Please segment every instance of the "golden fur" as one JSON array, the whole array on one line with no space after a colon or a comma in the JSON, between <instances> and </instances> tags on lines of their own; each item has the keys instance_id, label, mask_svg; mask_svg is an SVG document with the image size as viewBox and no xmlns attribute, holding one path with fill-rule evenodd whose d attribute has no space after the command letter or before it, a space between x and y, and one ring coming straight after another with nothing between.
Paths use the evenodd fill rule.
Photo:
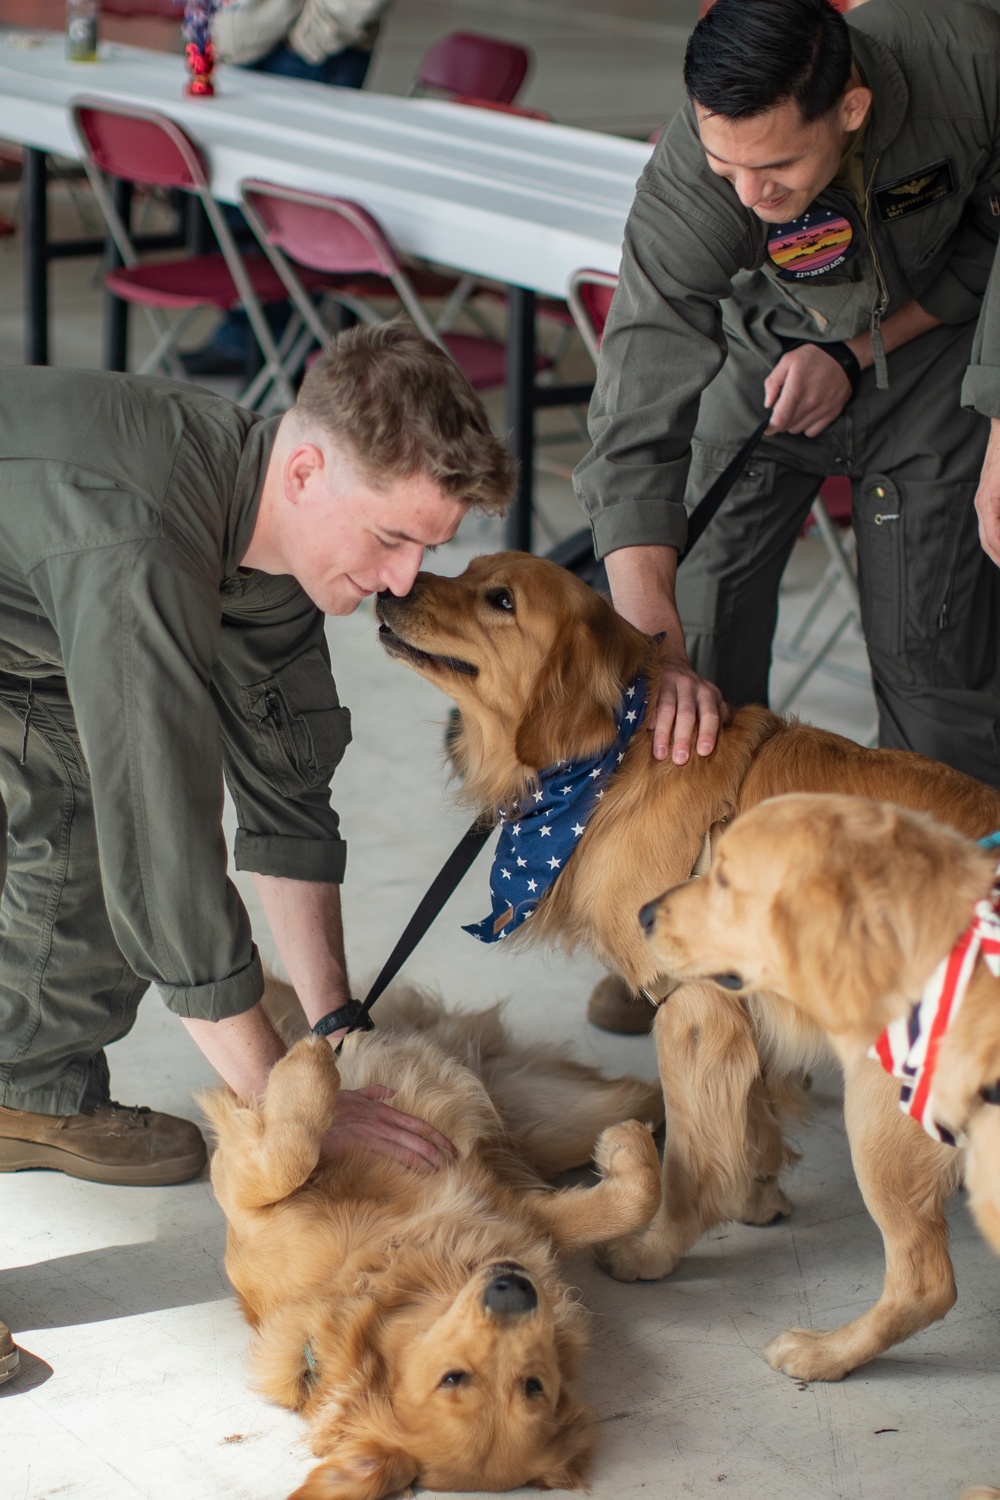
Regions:
<instances>
[{"instance_id":1,"label":"golden fur","mask_svg":"<svg viewBox=\"0 0 1000 1500\"><path fill-rule=\"evenodd\" d=\"M633 1079L609 1080L552 1052L513 1046L495 1008L480 1015L446 1015L436 1001L411 991L381 998L376 1032L349 1036L338 1061L328 1041L305 1036L272 1070L265 1101L248 1105L221 1089L203 1101L219 1141L211 1166L214 1190L229 1222L225 1265L256 1335L253 1358L256 1385L270 1400L303 1412L318 1463L293 1500L377 1500L411 1485L448 1490L581 1486L592 1446L591 1422L572 1385L585 1340L585 1316L557 1271L557 1256L645 1224L659 1203L659 1166L649 1129L627 1115L657 1118L658 1090ZM319 1162L319 1147L342 1087L391 1086L396 1106L429 1121L458 1147L458 1161L429 1175L418 1175L384 1157L358 1152ZM497 1313L484 1300L497 1277L512 1273L533 1290L534 1305ZM550 1191L539 1175L586 1163L593 1153L603 1178L596 1187ZM268 1008L294 1016L293 993L271 980ZM307 1369L307 1345L317 1368Z\"/></svg>"},{"instance_id":2,"label":"golden fur","mask_svg":"<svg viewBox=\"0 0 1000 1500\"><path fill-rule=\"evenodd\" d=\"M647 913L648 937L655 960L675 977L687 979L724 975L735 990L773 989L824 1029L847 1071L856 1067L880 1033L918 999L928 978L970 922L974 903L990 891L998 858L926 816L848 795L798 795L773 798L739 818L719 841L707 876L668 891ZM966 1171L972 1213L986 1240L1000 1254L1000 1107L984 1102L979 1091L1000 1081L1000 981L981 960L974 971L963 1003L941 1046L933 1085L938 1117L947 1128L968 1135ZM933 1190L933 1184L914 1182L914 1194Z\"/></svg>"},{"instance_id":3,"label":"golden fur","mask_svg":"<svg viewBox=\"0 0 1000 1500\"><path fill-rule=\"evenodd\" d=\"M1000 827L1000 795L969 778L911 753L870 750L751 705L731 715L712 755L681 766L653 760L645 733L635 737L559 881L517 935L587 947L637 989L663 980L636 917L643 904L690 875L706 838L764 798L788 791L853 792L928 811L972 838ZM463 718L455 752L464 776L464 796L479 808L495 810L529 785L536 771L560 759L576 759L610 743L622 685L643 668L654 670L657 648L574 576L542 559L511 552L475 559L458 579L421 574L407 598L379 597L385 648L456 700ZM777 1176L792 1154L782 1138L782 1121L805 1107L801 1077L827 1046L817 1025L773 993L739 998L707 981L679 986L657 1013L655 1036L668 1120L661 1209L646 1227L605 1248L605 1264L620 1279L663 1277L706 1229L727 1218L766 1224L789 1210ZM836 1379L947 1312L955 1297L942 1203L956 1180L955 1156L900 1115L892 1082L876 1064L861 1062L846 1075L846 1117L857 1169L870 1209L886 1240L887 1269L882 1295L874 1308L841 1330L794 1330L768 1346L769 1361L799 1379ZM934 1188L914 1204L911 1186L918 1171ZM910 1203L905 1227L899 1227L899 1202ZM873 1176L875 1156L888 1158Z\"/></svg>"}]
</instances>

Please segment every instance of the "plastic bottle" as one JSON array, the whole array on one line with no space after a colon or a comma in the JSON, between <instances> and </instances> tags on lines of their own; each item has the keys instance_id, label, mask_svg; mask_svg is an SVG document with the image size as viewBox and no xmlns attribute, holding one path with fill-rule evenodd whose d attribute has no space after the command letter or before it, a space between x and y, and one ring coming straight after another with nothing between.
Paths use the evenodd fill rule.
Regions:
<instances>
[{"instance_id":1,"label":"plastic bottle","mask_svg":"<svg viewBox=\"0 0 1000 1500\"><path fill-rule=\"evenodd\" d=\"M77 62L93 62L97 60L98 17L98 0L66 0L66 50L68 59Z\"/></svg>"}]
</instances>

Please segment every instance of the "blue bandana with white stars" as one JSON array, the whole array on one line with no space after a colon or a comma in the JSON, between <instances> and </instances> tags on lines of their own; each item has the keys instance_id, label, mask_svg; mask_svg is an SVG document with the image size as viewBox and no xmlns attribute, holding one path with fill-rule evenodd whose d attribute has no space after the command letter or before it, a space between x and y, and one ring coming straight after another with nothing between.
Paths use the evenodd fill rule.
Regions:
<instances>
[{"instance_id":1,"label":"blue bandana with white stars","mask_svg":"<svg viewBox=\"0 0 1000 1500\"><path fill-rule=\"evenodd\" d=\"M501 832L492 867L490 881L492 908L490 915L477 924L466 925L462 929L488 944L500 940L518 928L529 916L559 876L605 792L605 784L624 759L626 747L642 721L646 703L646 678L639 676L626 687L616 721L616 737L608 750L590 759L558 762L538 773L538 788L509 809L500 808Z\"/></svg>"}]
</instances>

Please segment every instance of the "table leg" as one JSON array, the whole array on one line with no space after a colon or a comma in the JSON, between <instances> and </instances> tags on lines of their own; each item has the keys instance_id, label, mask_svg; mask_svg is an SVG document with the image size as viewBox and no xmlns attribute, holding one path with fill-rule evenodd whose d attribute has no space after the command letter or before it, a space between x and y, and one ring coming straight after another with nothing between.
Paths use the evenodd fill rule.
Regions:
<instances>
[{"instance_id":1,"label":"table leg","mask_svg":"<svg viewBox=\"0 0 1000 1500\"><path fill-rule=\"evenodd\" d=\"M104 358L104 368L111 371L123 372L127 370L128 319L128 303L107 292L105 297ZM115 206L129 233L131 224L132 183L118 178L111 180L111 194ZM105 266L107 270L115 269L123 263L110 232L106 238L105 253Z\"/></svg>"},{"instance_id":2,"label":"table leg","mask_svg":"<svg viewBox=\"0 0 1000 1500\"><path fill-rule=\"evenodd\" d=\"M24 251L24 305L25 363L29 365L48 365L48 247L47 224L47 157L45 151L32 147L24 147L22 169Z\"/></svg>"},{"instance_id":3,"label":"table leg","mask_svg":"<svg viewBox=\"0 0 1000 1500\"><path fill-rule=\"evenodd\" d=\"M515 498L507 519L507 542L510 549L530 551L532 538L535 352L535 292L522 287L510 285L506 288L508 325L506 364L507 399L507 421L512 451L519 467Z\"/></svg>"}]
</instances>

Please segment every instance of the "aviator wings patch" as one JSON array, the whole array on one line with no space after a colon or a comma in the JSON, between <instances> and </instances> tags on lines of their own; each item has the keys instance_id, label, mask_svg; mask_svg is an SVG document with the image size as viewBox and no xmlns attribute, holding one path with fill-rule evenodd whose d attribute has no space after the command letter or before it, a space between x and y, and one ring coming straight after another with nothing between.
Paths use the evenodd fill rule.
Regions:
<instances>
[{"instance_id":1,"label":"aviator wings patch","mask_svg":"<svg viewBox=\"0 0 1000 1500\"><path fill-rule=\"evenodd\" d=\"M953 193L955 189L950 160L945 159L922 169L916 173L877 188L872 196L881 222L891 222L928 207Z\"/></svg>"}]
</instances>

